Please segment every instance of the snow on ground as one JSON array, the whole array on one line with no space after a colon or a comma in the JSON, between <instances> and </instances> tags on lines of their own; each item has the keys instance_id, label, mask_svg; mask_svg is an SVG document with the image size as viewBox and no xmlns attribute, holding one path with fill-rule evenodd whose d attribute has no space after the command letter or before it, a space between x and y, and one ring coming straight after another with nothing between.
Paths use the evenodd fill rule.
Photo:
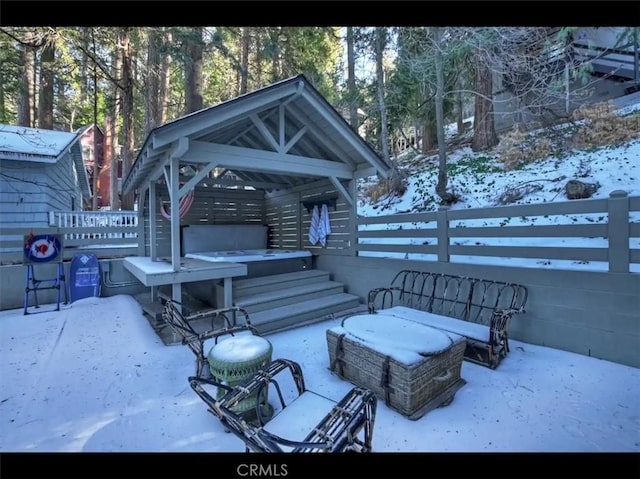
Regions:
<instances>
[{"instance_id":1,"label":"snow on ground","mask_svg":"<svg viewBox=\"0 0 640 479\"><path fill-rule=\"evenodd\" d=\"M450 206L450 211L472 208L500 206L499 197L504 193L519 187L531 186L536 190L509 204L534 204L568 201L563 188L568 180L574 179L600 185L592 198L608 198L613 191L622 190L633 196L640 196L640 138L621 145L571 151L559 157L552 157L528 164L517 170L506 171L498 155L491 152L474 153L469 146L447 153L449 189L460 196L462 200ZM358 203L358 214L364 217L408 213L438 211L439 199L435 193L438 172L436 155L419 160L400 159L400 165L411 165L407 191L402 197L370 203L362 195ZM513 217L451 221L450 227L516 226L574 224L607 224L607 214L581 214ZM459 245L560 246L607 248L607 238L453 238L451 244ZM608 271L607 262L511 258L468 256L452 256L450 261L532 267ZM425 238L362 238L359 244L425 244ZM375 252L362 251L362 255L406 258L413 259L436 260L436 256L427 254ZM435 228L435 223L423 224L361 225L360 231L421 227ZM640 103L624 107L618 112L627 114L640 109ZM640 212L630 212L630 222L640 223ZM630 248L640 249L640 238L630 238ZM369 179L359 185L361 192L375 180ZM631 272L640 272L640 264L631 264ZM426 241L436 242L435 238Z\"/></svg>"},{"instance_id":2,"label":"snow on ground","mask_svg":"<svg viewBox=\"0 0 640 479\"><path fill-rule=\"evenodd\" d=\"M190 388L186 379L195 372L195 358L186 346L165 346L142 314L140 305L128 295L83 299L61 307L60 311L47 311L52 305L41 306L43 313L24 315L22 310L0 311L0 452L244 452L244 445L235 435L229 434ZM411 421L379 401L373 437L374 452L639 452L640 444L640 369L512 340L511 351L496 371L464 361L461 374L467 383L457 392L451 405L431 411L417 421ZM340 325L339 318L267 336L273 347L273 358L288 358L301 363L308 388L335 400L341 398L353 385L330 373L326 330Z\"/></svg>"}]
</instances>

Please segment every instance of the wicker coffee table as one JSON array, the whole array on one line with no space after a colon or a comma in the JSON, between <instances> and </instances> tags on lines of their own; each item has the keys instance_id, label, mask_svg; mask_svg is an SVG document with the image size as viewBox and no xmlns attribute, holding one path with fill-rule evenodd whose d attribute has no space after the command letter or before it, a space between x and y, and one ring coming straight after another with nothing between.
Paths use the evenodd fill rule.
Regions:
<instances>
[{"instance_id":1,"label":"wicker coffee table","mask_svg":"<svg viewBox=\"0 0 640 479\"><path fill-rule=\"evenodd\" d=\"M464 337L391 315L381 314L359 314L344 318L341 325L331 328L326 332L331 369L342 378L360 386L370 389L388 406L413 420L418 419L434 408L448 405L452 401L455 393L467 382L460 376L466 343Z\"/></svg>"}]
</instances>

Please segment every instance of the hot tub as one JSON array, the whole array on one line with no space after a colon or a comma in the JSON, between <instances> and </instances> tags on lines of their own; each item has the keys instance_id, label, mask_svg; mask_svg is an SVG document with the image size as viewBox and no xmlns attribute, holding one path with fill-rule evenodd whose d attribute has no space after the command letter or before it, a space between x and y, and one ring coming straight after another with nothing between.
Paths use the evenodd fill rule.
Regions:
<instances>
[{"instance_id":1,"label":"hot tub","mask_svg":"<svg viewBox=\"0 0 640 479\"><path fill-rule=\"evenodd\" d=\"M308 251L302 250L274 249L242 249L240 250L218 251L208 251L188 253L185 257L214 262L226 261L242 263L246 263L260 261L269 261L296 258L309 258L313 255Z\"/></svg>"},{"instance_id":2,"label":"hot tub","mask_svg":"<svg viewBox=\"0 0 640 479\"><path fill-rule=\"evenodd\" d=\"M261 225L242 225L194 225L186 226L181 229L181 252L184 257L211 262L230 262L246 264L247 270L246 276L235 278L239 280L247 278L289 273L312 268L312 255L310 251L291 249L269 248L268 227ZM199 300L206 302L211 302L212 292L216 290L215 283L205 281L190 283L187 292Z\"/></svg>"},{"instance_id":3,"label":"hot tub","mask_svg":"<svg viewBox=\"0 0 640 479\"><path fill-rule=\"evenodd\" d=\"M312 268L312 255L309 251L301 250L277 249L237 249L239 250L216 251L206 251L187 253L184 257L198 259L211 262L233 262L246 264L247 268L247 277L254 277L286 273L308 269Z\"/></svg>"},{"instance_id":4,"label":"hot tub","mask_svg":"<svg viewBox=\"0 0 640 479\"><path fill-rule=\"evenodd\" d=\"M246 276L238 276L236 280L296 272L312 268L312 255L309 251L278 249L255 249L253 250L241 250L196 252L185 254L186 258L202 260L213 263L218 262L228 262L245 264L247 271ZM188 284L186 291L195 298L217 308L222 303L219 293L220 286L219 281L201 281Z\"/></svg>"}]
</instances>

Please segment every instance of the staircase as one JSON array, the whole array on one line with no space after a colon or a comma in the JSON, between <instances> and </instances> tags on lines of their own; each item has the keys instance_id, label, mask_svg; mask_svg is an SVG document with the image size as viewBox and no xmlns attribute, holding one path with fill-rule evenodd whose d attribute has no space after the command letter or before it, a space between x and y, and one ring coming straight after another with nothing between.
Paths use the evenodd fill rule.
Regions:
<instances>
[{"instance_id":1,"label":"staircase","mask_svg":"<svg viewBox=\"0 0 640 479\"><path fill-rule=\"evenodd\" d=\"M269 334L327 319L337 313L341 313L360 306L359 297L344 292L344 284L330 280L329 272L311 269L296 272L267 276L233 280L232 293L233 305L244 308L248 313L251 321L260 334ZM222 304L223 288L220 284L216 289L217 304Z\"/></svg>"}]
</instances>

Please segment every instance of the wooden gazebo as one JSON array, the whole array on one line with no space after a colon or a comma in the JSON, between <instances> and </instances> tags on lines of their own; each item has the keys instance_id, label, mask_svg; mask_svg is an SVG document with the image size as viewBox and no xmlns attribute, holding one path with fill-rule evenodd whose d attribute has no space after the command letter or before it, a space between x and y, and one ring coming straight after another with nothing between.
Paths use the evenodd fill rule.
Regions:
<instances>
[{"instance_id":1,"label":"wooden gazebo","mask_svg":"<svg viewBox=\"0 0 640 479\"><path fill-rule=\"evenodd\" d=\"M312 85L302 74L188 115L163 125L150 132L122 186L122 194L137 193L140 214L148 221L147 245L144 251L145 261L156 262L163 247L167 253L165 262L171 271L158 283L138 271L138 277L144 277L147 285L172 284L172 300L181 300L181 271L187 266L181 253L181 227L190 224L232 224L252 222L269 225L269 247L288 247L311 250L315 254L355 254L354 236L356 229L356 179L373 175L388 176L389 167ZM304 233L310 221L311 206L320 202L331 202L333 216L332 223L334 234L324 249L309 244ZM197 206L204 196L223 193L236 195L230 215L224 216L222 212L212 213L212 205L207 211ZM237 265L226 265L225 276L203 274L201 279L224 278L229 290L232 276L243 276L243 269ZM181 199L195 190L194 217L179 217ZM162 205L170 214L170 231L160 225L157 212ZM258 204L249 218L233 209L244 203ZM225 269L224 265L214 265L218 269ZM227 292L227 303L232 296Z\"/></svg>"}]
</instances>

